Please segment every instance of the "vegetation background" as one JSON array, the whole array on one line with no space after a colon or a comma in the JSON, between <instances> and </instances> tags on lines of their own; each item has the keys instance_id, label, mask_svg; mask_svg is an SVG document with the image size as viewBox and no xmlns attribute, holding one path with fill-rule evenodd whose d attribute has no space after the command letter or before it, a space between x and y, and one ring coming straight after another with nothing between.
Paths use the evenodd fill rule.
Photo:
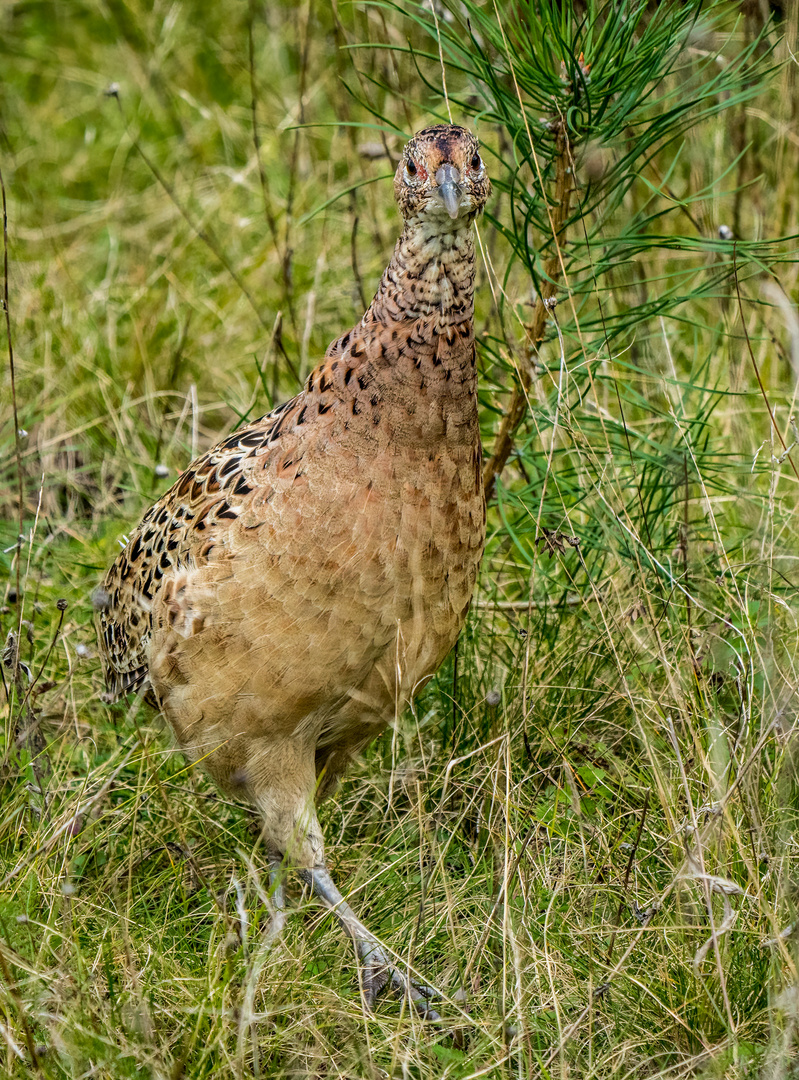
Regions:
<instances>
[{"instance_id":1,"label":"vegetation background","mask_svg":"<svg viewBox=\"0 0 799 1080\"><path fill-rule=\"evenodd\" d=\"M421 4L168 0L19 0L0 7L0 155L8 212L6 280L9 345L0 381L0 483L5 712L0 737L0 1071L4 1076L85 1077L791 1077L799 1071L797 684L797 313L797 4L542 0ZM187 462L225 431L292 395L331 339L361 316L399 228L388 181L406 136L449 113L481 137L497 194L481 226L477 321L491 532L479 590L460 647L407 715L368 750L323 816L334 873L375 933L442 992L443 1025L431 1028L390 997L363 1015L350 943L293 880L288 931L267 948L268 882L249 818L180 758L158 719L134 700L110 708L103 702L89 596L125 532Z\"/></svg>"}]
</instances>

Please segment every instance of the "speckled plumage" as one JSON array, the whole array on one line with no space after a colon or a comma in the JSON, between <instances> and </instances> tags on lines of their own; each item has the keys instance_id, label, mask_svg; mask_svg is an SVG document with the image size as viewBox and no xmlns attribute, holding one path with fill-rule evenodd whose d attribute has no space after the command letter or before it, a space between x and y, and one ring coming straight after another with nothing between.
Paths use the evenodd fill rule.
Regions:
<instances>
[{"instance_id":1,"label":"speckled plumage","mask_svg":"<svg viewBox=\"0 0 799 1080\"><path fill-rule=\"evenodd\" d=\"M109 690L114 695L149 684L184 751L229 792L249 797L261 809L268 849L301 868L324 867L324 849L313 801L333 788L349 757L383 729L443 660L463 627L482 556L485 528L473 327L474 245L471 224L491 191L474 138L462 128L434 127L413 137L397 170L394 189L406 223L371 306L357 325L332 343L300 395L235 433L193 463L144 517L103 582L97 622Z\"/></svg>"}]
</instances>

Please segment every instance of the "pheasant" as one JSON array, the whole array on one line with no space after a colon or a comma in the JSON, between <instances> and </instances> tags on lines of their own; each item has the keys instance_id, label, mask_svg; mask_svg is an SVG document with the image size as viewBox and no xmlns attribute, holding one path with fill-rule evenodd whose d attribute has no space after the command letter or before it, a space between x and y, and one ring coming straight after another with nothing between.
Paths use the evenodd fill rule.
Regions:
<instances>
[{"instance_id":1,"label":"pheasant","mask_svg":"<svg viewBox=\"0 0 799 1080\"><path fill-rule=\"evenodd\" d=\"M187 758L200 763L225 792L252 802L260 813L280 924L284 910L281 864L291 864L357 945L367 1006L387 984L411 997L422 1014L436 1017L424 993L398 971L383 948L346 903L327 870L316 804L332 793L349 760L381 732L434 673L454 645L467 615L484 547L485 527L473 320L475 257L472 225L492 190L475 136L461 126L437 125L418 132L406 145L394 179L394 193L405 224L372 303L357 325L334 341L298 396L230 435L189 466L170 490L146 513L97 591L96 622L110 700L135 689L154 698Z\"/></svg>"}]
</instances>

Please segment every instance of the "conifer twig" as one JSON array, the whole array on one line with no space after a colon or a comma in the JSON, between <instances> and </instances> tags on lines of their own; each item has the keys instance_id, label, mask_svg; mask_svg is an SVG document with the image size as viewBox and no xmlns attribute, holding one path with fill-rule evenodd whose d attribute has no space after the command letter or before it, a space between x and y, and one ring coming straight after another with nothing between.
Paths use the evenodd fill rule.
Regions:
<instances>
[{"instance_id":1,"label":"conifer twig","mask_svg":"<svg viewBox=\"0 0 799 1080\"><path fill-rule=\"evenodd\" d=\"M543 341L551 301L556 297L561 268L561 252L566 239L566 224L568 220L573 183L573 173L570 166L570 150L564 120L557 120L555 167L556 171L555 202L552 216L554 251L545 264L540 293L537 297L531 321L526 327L530 350L530 361L519 368L519 384L514 389L494 442L493 452L484 469L484 483L487 500L493 496L497 476L501 473L513 449L515 434L527 410L527 395L532 379L532 360Z\"/></svg>"}]
</instances>

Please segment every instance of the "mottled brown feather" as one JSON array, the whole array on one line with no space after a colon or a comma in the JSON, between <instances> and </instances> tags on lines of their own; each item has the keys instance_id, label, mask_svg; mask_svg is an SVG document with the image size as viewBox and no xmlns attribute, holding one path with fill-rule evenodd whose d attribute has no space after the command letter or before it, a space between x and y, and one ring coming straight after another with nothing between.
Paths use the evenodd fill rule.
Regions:
<instances>
[{"instance_id":1,"label":"mottled brown feather","mask_svg":"<svg viewBox=\"0 0 799 1080\"><path fill-rule=\"evenodd\" d=\"M332 789L349 756L379 732L442 662L463 626L479 569L485 534L473 323L474 245L471 225L491 189L484 170L471 167L478 144L465 129L437 126L415 136L401 161L394 187L406 224L372 303L359 323L333 342L297 397L227 437L189 467L142 519L103 582L96 620L109 690L114 696L149 684L187 754L198 759L224 788L250 796L263 811L268 843L281 853L290 845L300 866L322 860L322 838L308 801ZM442 213L432 180L414 185L403 171L411 157L430 178L444 161L454 163L463 176L464 202L457 221Z\"/></svg>"}]
</instances>

